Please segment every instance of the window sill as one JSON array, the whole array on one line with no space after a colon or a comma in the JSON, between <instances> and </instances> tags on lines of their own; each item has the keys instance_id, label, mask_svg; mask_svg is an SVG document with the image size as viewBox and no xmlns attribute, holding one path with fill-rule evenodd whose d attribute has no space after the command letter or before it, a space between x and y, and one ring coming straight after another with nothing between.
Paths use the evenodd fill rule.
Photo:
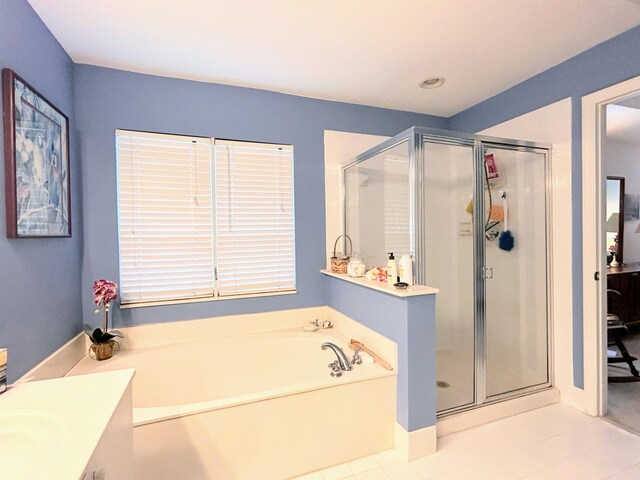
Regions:
<instances>
[{"instance_id":1,"label":"window sill","mask_svg":"<svg viewBox=\"0 0 640 480\"><path fill-rule=\"evenodd\" d=\"M240 295L213 297L196 298L188 299L172 300L148 302L135 302L120 304L119 307L121 310L138 308L185 304L208 302L214 302L228 300L236 300L243 299L297 294L297 290L286 290L288 291L277 292L259 293Z\"/></svg>"}]
</instances>

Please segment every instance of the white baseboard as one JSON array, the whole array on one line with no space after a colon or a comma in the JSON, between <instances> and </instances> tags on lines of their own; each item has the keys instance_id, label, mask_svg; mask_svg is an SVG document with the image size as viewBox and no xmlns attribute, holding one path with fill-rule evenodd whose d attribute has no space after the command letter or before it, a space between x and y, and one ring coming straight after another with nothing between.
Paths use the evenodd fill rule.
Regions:
<instances>
[{"instance_id":1,"label":"white baseboard","mask_svg":"<svg viewBox=\"0 0 640 480\"><path fill-rule=\"evenodd\" d=\"M81 332L17 380L15 384L33 381L45 380L62 377L87 354L87 348L85 342L85 333Z\"/></svg>"},{"instance_id":2,"label":"white baseboard","mask_svg":"<svg viewBox=\"0 0 640 480\"><path fill-rule=\"evenodd\" d=\"M597 412L589 412L585 400L586 395L585 390L572 386L572 387L561 390L561 402L578 410L593 416L595 416Z\"/></svg>"},{"instance_id":3,"label":"white baseboard","mask_svg":"<svg viewBox=\"0 0 640 480\"><path fill-rule=\"evenodd\" d=\"M403 426L396 422L395 427L395 448L405 461L410 461L435 453L437 449L437 434L435 425L410 432L406 431Z\"/></svg>"},{"instance_id":4,"label":"white baseboard","mask_svg":"<svg viewBox=\"0 0 640 480\"><path fill-rule=\"evenodd\" d=\"M509 400L483 406L478 408L439 419L437 422L437 433L439 437L454 433L515 415L560 402L560 392L554 388L550 388L541 392L535 393Z\"/></svg>"}]
</instances>

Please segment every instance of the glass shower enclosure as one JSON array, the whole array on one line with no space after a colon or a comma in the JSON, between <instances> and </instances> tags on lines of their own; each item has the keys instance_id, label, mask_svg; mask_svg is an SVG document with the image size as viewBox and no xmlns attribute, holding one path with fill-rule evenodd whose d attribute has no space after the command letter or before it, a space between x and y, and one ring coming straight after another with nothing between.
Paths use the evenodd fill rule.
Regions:
<instances>
[{"instance_id":1,"label":"glass shower enclosure","mask_svg":"<svg viewBox=\"0 0 640 480\"><path fill-rule=\"evenodd\" d=\"M414 261L415 283L437 287L436 311L437 411L441 416L550 387L549 309L548 300L548 232L547 169L550 153L549 145L414 127L369 150L343 166L344 230L352 239L354 252L361 256L368 267L386 265L387 253L410 254Z\"/></svg>"}]
</instances>

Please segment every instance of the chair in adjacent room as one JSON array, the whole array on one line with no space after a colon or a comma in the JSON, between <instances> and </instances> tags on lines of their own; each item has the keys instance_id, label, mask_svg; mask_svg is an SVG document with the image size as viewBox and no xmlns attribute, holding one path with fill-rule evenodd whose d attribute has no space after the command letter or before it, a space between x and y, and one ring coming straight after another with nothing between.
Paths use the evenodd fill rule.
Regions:
<instances>
[{"instance_id":1,"label":"chair in adjacent room","mask_svg":"<svg viewBox=\"0 0 640 480\"><path fill-rule=\"evenodd\" d=\"M614 356L609 356L610 349L607 351L607 364L627 363L628 364L631 375L621 376L608 376L608 382L631 382L640 381L640 373L635 366L633 362L637 360L637 357L631 356L623 342L622 338L629 335L629 330L619 316L611 313L607 313L607 336L608 346L616 345L621 355L614 354ZM621 297L621 293L616 290L607 289L607 294L615 294Z\"/></svg>"}]
</instances>

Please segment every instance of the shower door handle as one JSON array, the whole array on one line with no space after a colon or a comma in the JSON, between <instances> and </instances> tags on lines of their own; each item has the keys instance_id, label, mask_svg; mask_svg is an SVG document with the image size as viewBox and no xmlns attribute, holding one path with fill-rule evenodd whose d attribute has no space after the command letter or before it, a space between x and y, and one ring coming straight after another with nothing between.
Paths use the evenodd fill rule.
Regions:
<instances>
[{"instance_id":1,"label":"shower door handle","mask_svg":"<svg viewBox=\"0 0 640 480\"><path fill-rule=\"evenodd\" d=\"M485 279L492 279L493 277L493 269L490 267L484 267L484 275L483 275Z\"/></svg>"}]
</instances>

